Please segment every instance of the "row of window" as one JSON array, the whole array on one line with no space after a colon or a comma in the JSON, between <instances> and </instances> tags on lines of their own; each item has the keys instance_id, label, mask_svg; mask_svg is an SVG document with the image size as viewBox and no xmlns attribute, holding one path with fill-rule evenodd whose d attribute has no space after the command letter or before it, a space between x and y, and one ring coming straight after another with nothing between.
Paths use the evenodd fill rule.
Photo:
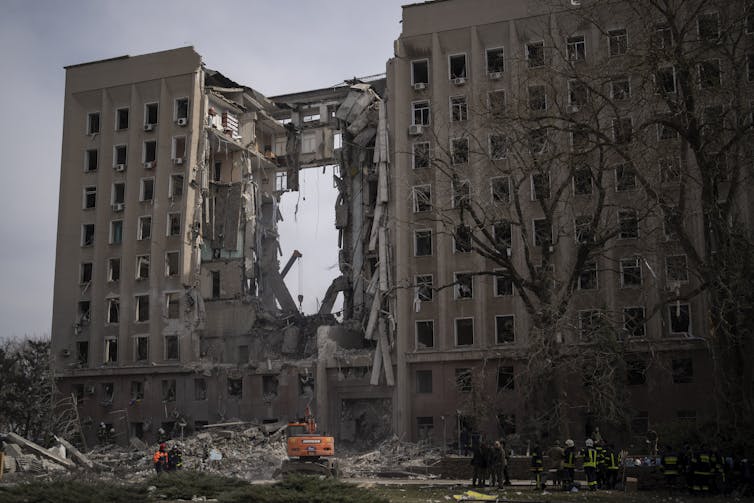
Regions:
<instances>
[{"instance_id":1,"label":"row of window","mask_svg":"<svg viewBox=\"0 0 754 503\"><path fill-rule=\"evenodd\" d=\"M147 294L138 294L134 296L134 314L133 321L141 323L150 321L150 296ZM166 292L164 296L163 314L161 315L166 319L180 319L180 292ZM117 324L121 322L120 301L120 297L109 297L105 299L106 307L105 318L106 324ZM80 322L86 323L90 320L91 300L81 300L78 304L78 309ZM149 268L148 261L145 267Z\"/></svg>"},{"instance_id":2,"label":"row of window","mask_svg":"<svg viewBox=\"0 0 754 503\"><path fill-rule=\"evenodd\" d=\"M176 136L172 138L171 160L176 167L185 164L187 139L186 136ZM157 140L147 140L143 142L141 162L146 169L151 169L156 167L157 157ZM125 144L113 145L112 166L116 172L122 172L128 167L128 145ZM85 150L84 155L84 172L94 172L98 170L99 164L99 149L95 148Z\"/></svg>"},{"instance_id":3,"label":"row of window","mask_svg":"<svg viewBox=\"0 0 754 503\"><path fill-rule=\"evenodd\" d=\"M149 352L150 350L150 336L144 335L134 337L134 352L133 357L135 362L147 362L150 358ZM166 335L163 340L163 354L164 360L179 360L179 337L176 335ZM116 337L106 337L104 340L104 347L103 362L113 364L119 362L118 341ZM87 366L90 358L88 341L76 341L76 355L77 363L83 367ZM137 398L142 399L143 395Z\"/></svg>"},{"instance_id":4,"label":"row of window","mask_svg":"<svg viewBox=\"0 0 754 503\"><path fill-rule=\"evenodd\" d=\"M110 202L114 211L121 211L124 209L126 192L126 186L125 182L114 182L111 187ZM152 202L155 194L155 181L154 177L140 178L139 191L139 202ZM183 195L184 183L184 175L181 173L170 175L168 190L168 198L173 199L179 198ZM84 186L82 197L82 209L92 209L96 208L97 202L97 186Z\"/></svg>"},{"instance_id":5,"label":"row of window","mask_svg":"<svg viewBox=\"0 0 754 503\"><path fill-rule=\"evenodd\" d=\"M120 245L123 241L123 236L124 222L122 219L110 220L108 244L113 245ZM167 214L166 236L169 237L181 236L181 212ZM151 239L152 225L152 216L139 216L137 230L137 239L142 240L147 240ZM81 235L81 247L87 247L95 246L95 224L82 224ZM121 207L118 211L122 210Z\"/></svg>"},{"instance_id":6,"label":"row of window","mask_svg":"<svg viewBox=\"0 0 754 503\"><path fill-rule=\"evenodd\" d=\"M178 277L180 270L179 251L169 251L165 253L165 277ZM140 280L148 279L150 275L150 255L136 255L136 274L135 279ZM116 282L120 281L121 275L121 257L108 258L107 265L107 278L109 282ZM93 278L93 268L94 266L92 262L82 262L80 265L80 273L79 278L80 284L85 285L91 282Z\"/></svg>"},{"instance_id":7,"label":"row of window","mask_svg":"<svg viewBox=\"0 0 754 503\"><path fill-rule=\"evenodd\" d=\"M186 126L189 115L189 98L178 98L174 100L173 119L179 126ZM159 102L151 102L144 105L143 118L143 126L146 131L151 131L153 126L159 123ZM114 120L114 131L123 131L128 129L131 121L130 107L120 107L115 109ZM88 135L96 134L101 132L101 115L99 111L87 113L85 130Z\"/></svg>"}]
</instances>

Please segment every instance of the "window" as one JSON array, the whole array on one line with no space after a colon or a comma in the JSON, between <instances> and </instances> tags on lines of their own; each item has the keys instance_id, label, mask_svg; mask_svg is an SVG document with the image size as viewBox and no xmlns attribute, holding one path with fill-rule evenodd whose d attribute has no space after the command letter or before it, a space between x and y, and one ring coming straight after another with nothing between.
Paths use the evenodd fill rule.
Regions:
<instances>
[{"instance_id":1,"label":"window","mask_svg":"<svg viewBox=\"0 0 754 503\"><path fill-rule=\"evenodd\" d=\"M501 47L497 48L486 49L486 59L487 73L490 74L500 73L504 72L504 49Z\"/></svg>"},{"instance_id":2,"label":"window","mask_svg":"<svg viewBox=\"0 0 754 503\"><path fill-rule=\"evenodd\" d=\"M175 360L179 359L179 343L178 336L174 335L165 337L165 360Z\"/></svg>"},{"instance_id":3,"label":"window","mask_svg":"<svg viewBox=\"0 0 754 503\"><path fill-rule=\"evenodd\" d=\"M211 271L211 280L212 298L219 298L222 292L221 289L221 278L220 271Z\"/></svg>"},{"instance_id":4,"label":"window","mask_svg":"<svg viewBox=\"0 0 754 503\"><path fill-rule=\"evenodd\" d=\"M156 161L157 143L156 141L145 141L144 144L143 153L144 163L153 163Z\"/></svg>"},{"instance_id":5,"label":"window","mask_svg":"<svg viewBox=\"0 0 754 503\"><path fill-rule=\"evenodd\" d=\"M454 252L459 253L467 253L472 251L472 235L471 230L468 226L461 224L456 227L453 237L454 247Z\"/></svg>"},{"instance_id":6,"label":"window","mask_svg":"<svg viewBox=\"0 0 754 503\"><path fill-rule=\"evenodd\" d=\"M418 142L413 144L413 169L430 168L430 142Z\"/></svg>"},{"instance_id":7,"label":"window","mask_svg":"<svg viewBox=\"0 0 754 503\"><path fill-rule=\"evenodd\" d=\"M465 121L468 119L468 112L466 98L465 96L457 96L455 97L450 97L451 119L452 122Z\"/></svg>"},{"instance_id":8,"label":"window","mask_svg":"<svg viewBox=\"0 0 754 503\"><path fill-rule=\"evenodd\" d=\"M544 85L534 85L528 87L528 98L529 106L530 110L537 111L543 111L547 109L546 89Z\"/></svg>"},{"instance_id":9,"label":"window","mask_svg":"<svg viewBox=\"0 0 754 503\"><path fill-rule=\"evenodd\" d=\"M513 282L510 276L504 274L504 273L497 271L494 277L494 296L509 296L513 295Z\"/></svg>"},{"instance_id":10,"label":"window","mask_svg":"<svg viewBox=\"0 0 754 503\"><path fill-rule=\"evenodd\" d=\"M189 114L189 98L179 98L175 100L175 112L174 112L176 120L183 119L187 119Z\"/></svg>"},{"instance_id":11,"label":"window","mask_svg":"<svg viewBox=\"0 0 754 503\"><path fill-rule=\"evenodd\" d=\"M590 243L594 241L594 230L592 226L592 218L589 216L579 216L575 217L575 224L574 228L575 232L575 241L580 244Z\"/></svg>"},{"instance_id":12,"label":"window","mask_svg":"<svg viewBox=\"0 0 754 503\"><path fill-rule=\"evenodd\" d=\"M181 213L168 213L168 236L179 236L181 233Z\"/></svg>"},{"instance_id":13,"label":"window","mask_svg":"<svg viewBox=\"0 0 754 503\"><path fill-rule=\"evenodd\" d=\"M509 204L511 195L510 192L510 177L506 176L496 177L490 179L492 199L494 203Z\"/></svg>"},{"instance_id":14,"label":"window","mask_svg":"<svg viewBox=\"0 0 754 503\"><path fill-rule=\"evenodd\" d=\"M411 124L418 125L430 125L430 102L426 100L422 101L412 102L412 109L413 123Z\"/></svg>"},{"instance_id":15,"label":"window","mask_svg":"<svg viewBox=\"0 0 754 503\"><path fill-rule=\"evenodd\" d=\"M449 79L465 78L467 77L466 66L466 54L458 54L454 55L449 55Z\"/></svg>"},{"instance_id":16,"label":"window","mask_svg":"<svg viewBox=\"0 0 754 503\"><path fill-rule=\"evenodd\" d=\"M170 198L179 198L183 195L184 175L182 174L174 174L170 176L169 188L169 192Z\"/></svg>"},{"instance_id":17,"label":"window","mask_svg":"<svg viewBox=\"0 0 754 503\"><path fill-rule=\"evenodd\" d=\"M166 252L166 264L165 273L167 277L173 277L179 275L179 251L173 252Z\"/></svg>"},{"instance_id":18,"label":"window","mask_svg":"<svg viewBox=\"0 0 754 503\"><path fill-rule=\"evenodd\" d=\"M633 167L630 163L619 164L615 169L616 177L616 191L626 191L636 189L636 176Z\"/></svg>"},{"instance_id":19,"label":"window","mask_svg":"<svg viewBox=\"0 0 754 503\"><path fill-rule=\"evenodd\" d=\"M619 210L618 215L619 239L634 239L638 238L638 218L636 212L632 210Z\"/></svg>"},{"instance_id":20,"label":"window","mask_svg":"<svg viewBox=\"0 0 754 503\"><path fill-rule=\"evenodd\" d=\"M148 279L150 274L150 255L137 255L136 258L136 279L141 280Z\"/></svg>"},{"instance_id":21,"label":"window","mask_svg":"<svg viewBox=\"0 0 754 503\"><path fill-rule=\"evenodd\" d=\"M194 378L194 401L202 401L207 400L207 386L205 378Z\"/></svg>"},{"instance_id":22,"label":"window","mask_svg":"<svg viewBox=\"0 0 754 503\"><path fill-rule=\"evenodd\" d=\"M91 319L91 302L88 300L82 300L77 303L78 311L78 320L80 325L84 325L88 323Z\"/></svg>"},{"instance_id":23,"label":"window","mask_svg":"<svg viewBox=\"0 0 754 503\"><path fill-rule=\"evenodd\" d=\"M754 14L750 14L746 16L745 21L745 33L748 34L754 34Z\"/></svg>"},{"instance_id":24,"label":"window","mask_svg":"<svg viewBox=\"0 0 754 503\"><path fill-rule=\"evenodd\" d=\"M136 309L136 322L144 322L149 321L149 295L138 295L135 297Z\"/></svg>"},{"instance_id":25,"label":"window","mask_svg":"<svg viewBox=\"0 0 754 503\"><path fill-rule=\"evenodd\" d=\"M630 86L630 82L628 78L622 78L611 81L611 96L613 100L620 101L626 100L630 98L631 94Z\"/></svg>"},{"instance_id":26,"label":"window","mask_svg":"<svg viewBox=\"0 0 754 503\"><path fill-rule=\"evenodd\" d=\"M416 393L427 394L432 393L432 370L416 370Z\"/></svg>"},{"instance_id":27,"label":"window","mask_svg":"<svg viewBox=\"0 0 754 503\"><path fill-rule=\"evenodd\" d=\"M691 332L690 309L689 304L677 303L668 306L670 325L670 331L671 335L677 335L688 336Z\"/></svg>"},{"instance_id":28,"label":"window","mask_svg":"<svg viewBox=\"0 0 754 503\"><path fill-rule=\"evenodd\" d=\"M506 103L505 94L505 90L496 90L488 92L488 105L490 114L494 116L502 116L505 112Z\"/></svg>"},{"instance_id":29,"label":"window","mask_svg":"<svg viewBox=\"0 0 754 503\"><path fill-rule=\"evenodd\" d=\"M105 363L117 363L118 359L118 340L114 338L105 339Z\"/></svg>"},{"instance_id":30,"label":"window","mask_svg":"<svg viewBox=\"0 0 754 503\"><path fill-rule=\"evenodd\" d=\"M111 221L110 230L110 244L117 245L122 244L123 226L123 220L115 220Z\"/></svg>"},{"instance_id":31,"label":"window","mask_svg":"<svg viewBox=\"0 0 754 503\"><path fill-rule=\"evenodd\" d=\"M608 31L609 56L618 56L626 54L628 45L627 36L627 29L616 29Z\"/></svg>"},{"instance_id":32,"label":"window","mask_svg":"<svg viewBox=\"0 0 754 503\"><path fill-rule=\"evenodd\" d=\"M494 223L492 228L493 232L494 245L499 250L505 248L510 249L512 246L512 223L508 220L502 220ZM507 250L506 253L510 254Z\"/></svg>"},{"instance_id":33,"label":"window","mask_svg":"<svg viewBox=\"0 0 754 503\"><path fill-rule=\"evenodd\" d=\"M89 283L92 279L93 264L90 262L80 264L80 284L84 284Z\"/></svg>"},{"instance_id":34,"label":"window","mask_svg":"<svg viewBox=\"0 0 754 503\"><path fill-rule=\"evenodd\" d=\"M112 204L123 204L125 201L125 183L119 182L115 182L112 187Z\"/></svg>"},{"instance_id":35,"label":"window","mask_svg":"<svg viewBox=\"0 0 754 503\"><path fill-rule=\"evenodd\" d=\"M416 324L417 349L434 348L434 325L433 321L429 320L427 321L417 321Z\"/></svg>"},{"instance_id":36,"label":"window","mask_svg":"<svg viewBox=\"0 0 754 503\"><path fill-rule=\"evenodd\" d=\"M574 124L571 130L571 147L574 152L583 151L589 148L590 142L590 127L585 124Z\"/></svg>"},{"instance_id":37,"label":"window","mask_svg":"<svg viewBox=\"0 0 754 503\"><path fill-rule=\"evenodd\" d=\"M131 381L131 400L144 400L144 383L141 381Z\"/></svg>"},{"instance_id":38,"label":"window","mask_svg":"<svg viewBox=\"0 0 754 503\"><path fill-rule=\"evenodd\" d=\"M719 88L721 85L721 73L720 60L716 59L712 60L704 61L698 64L699 80L699 84L702 89L710 89Z\"/></svg>"},{"instance_id":39,"label":"window","mask_svg":"<svg viewBox=\"0 0 754 503\"><path fill-rule=\"evenodd\" d=\"M145 105L145 125L154 125L158 124L158 112L159 110L158 103L150 103Z\"/></svg>"},{"instance_id":40,"label":"window","mask_svg":"<svg viewBox=\"0 0 754 503\"><path fill-rule=\"evenodd\" d=\"M154 178L142 178L140 185L140 201L152 201L154 197Z\"/></svg>"},{"instance_id":41,"label":"window","mask_svg":"<svg viewBox=\"0 0 754 503\"><path fill-rule=\"evenodd\" d=\"M754 81L754 54L750 54L748 55L747 56L747 70L746 74L747 76L747 80L750 82Z\"/></svg>"},{"instance_id":42,"label":"window","mask_svg":"<svg viewBox=\"0 0 754 503\"><path fill-rule=\"evenodd\" d=\"M693 383L694 379L693 360L690 358L672 359L672 369L673 383L678 384L682 384Z\"/></svg>"},{"instance_id":43,"label":"window","mask_svg":"<svg viewBox=\"0 0 754 503\"><path fill-rule=\"evenodd\" d=\"M577 286L579 290L592 290L598 287L597 265L595 261L590 260L585 262L578 275L577 282Z\"/></svg>"},{"instance_id":44,"label":"window","mask_svg":"<svg viewBox=\"0 0 754 503\"><path fill-rule=\"evenodd\" d=\"M88 341L76 341L76 363L80 366L86 366L88 363L88 357L89 345Z\"/></svg>"},{"instance_id":45,"label":"window","mask_svg":"<svg viewBox=\"0 0 754 503\"><path fill-rule=\"evenodd\" d=\"M474 335L473 318L460 318L455 320L455 325L456 345L458 346L473 345L474 339Z\"/></svg>"},{"instance_id":46,"label":"window","mask_svg":"<svg viewBox=\"0 0 754 503\"><path fill-rule=\"evenodd\" d=\"M501 316L495 316L495 323L496 343L499 344L511 343L515 342L515 330L514 315L503 315Z\"/></svg>"},{"instance_id":47,"label":"window","mask_svg":"<svg viewBox=\"0 0 754 503\"><path fill-rule=\"evenodd\" d=\"M452 164L457 165L464 164L468 162L469 156L469 147L468 138L456 138L451 140L451 158Z\"/></svg>"},{"instance_id":48,"label":"window","mask_svg":"<svg viewBox=\"0 0 754 503\"><path fill-rule=\"evenodd\" d=\"M659 93L671 94L676 92L676 81L675 68L672 66L666 66L658 69L655 76L657 91Z\"/></svg>"},{"instance_id":49,"label":"window","mask_svg":"<svg viewBox=\"0 0 754 503\"><path fill-rule=\"evenodd\" d=\"M469 299L473 298L473 275L469 273L454 273L454 299Z\"/></svg>"},{"instance_id":50,"label":"window","mask_svg":"<svg viewBox=\"0 0 754 503\"><path fill-rule=\"evenodd\" d=\"M627 307L623 309L624 330L629 337L645 337L646 333L645 324L645 312L643 307Z\"/></svg>"},{"instance_id":51,"label":"window","mask_svg":"<svg viewBox=\"0 0 754 503\"><path fill-rule=\"evenodd\" d=\"M660 179L666 183L677 183L680 181L681 171L681 162L680 157L665 157L658 160L659 167Z\"/></svg>"},{"instance_id":52,"label":"window","mask_svg":"<svg viewBox=\"0 0 754 503\"><path fill-rule=\"evenodd\" d=\"M506 158L507 154L507 138L504 136L495 134L489 135L489 146L490 158L493 160L500 160Z\"/></svg>"},{"instance_id":53,"label":"window","mask_svg":"<svg viewBox=\"0 0 754 503\"><path fill-rule=\"evenodd\" d=\"M699 39L703 41L716 41L719 37L719 17L717 12L704 13L698 17L697 24Z\"/></svg>"},{"instance_id":54,"label":"window","mask_svg":"<svg viewBox=\"0 0 754 503\"><path fill-rule=\"evenodd\" d=\"M128 129L129 123L129 108L120 108L116 110L116 122L115 126L116 130L123 130Z\"/></svg>"},{"instance_id":55,"label":"window","mask_svg":"<svg viewBox=\"0 0 754 503\"><path fill-rule=\"evenodd\" d=\"M674 240L678 239L677 229L681 226L681 220L678 208L673 206L663 206L663 230L666 240Z\"/></svg>"},{"instance_id":56,"label":"window","mask_svg":"<svg viewBox=\"0 0 754 503\"><path fill-rule=\"evenodd\" d=\"M532 200L545 200L550 198L550 180L549 173L535 173L531 175Z\"/></svg>"},{"instance_id":57,"label":"window","mask_svg":"<svg viewBox=\"0 0 754 503\"><path fill-rule=\"evenodd\" d=\"M455 368L455 377L457 390L460 392L471 392L473 388L472 371L468 368Z\"/></svg>"},{"instance_id":58,"label":"window","mask_svg":"<svg viewBox=\"0 0 754 503\"><path fill-rule=\"evenodd\" d=\"M318 145L316 132L312 131L302 133L301 153L316 153ZM219 180L219 176L217 179Z\"/></svg>"},{"instance_id":59,"label":"window","mask_svg":"<svg viewBox=\"0 0 754 503\"><path fill-rule=\"evenodd\" d=\"M533 219L533 237L535 246L544 246L552 244L552 231L547 219L544 218L540 219Z\"/></svg>"},{"instance_id":60,"label":"window","mask_svg":"<svg viewBox=\"0 0 754 503\"><path fill-rule=\"evenodd\" d=\"M546 128L538 128L528 132L528 140L530 152L534 155L542 154L546 151L548 137Z\"/></svg>"},{"instance_id":61,"label":"window","mask_svg":"<svg viewBox=\"0 0 754 503\"><path fill-rule=\"evenodd\" d=\"M165 379L161 381L162 401L165 402L174 402L176 399L176 379Z\"/></svg>"},{"instance_id":62,"label":"window","mask_svg":"<svg viewBox=\"0 0 754 503\"><path fill-rule=\"evenodd\" d=\"M96 186L87 186L89 187L84 187L83 206L84 209L91 209L96 207Z\"/></svg>"},{"instance_id":63,"label":"window","mask_svg":"<svg viewBox=\"0 0 754 503\"><path fill-rule=\"evenodd\" d=\"M121 258L110 258L108 261L108 281L113 282L117 282L120 278L121 262Z\"/></svg>"},{"instance_id":64,"label":"window","mask_svg":"<svg viewBox=\"0 0 754 503\"><path fill-rule=\"evenodd\" d=\"M593 181L591 171L588 167L581 167L574 170L573 180L574 188L574 195L591 195L593 188Z\"/></svg>"},{"instance_id":65,"label":"window","mask_svg":"<svg viewBox=\"0 0 754 503\"><path fill-rule=\"evenodd\" d=\"M288 186L287 175L287 171L279 171L275 173L275 191L287 191Z\"/></svg>"},{"instance_id":66,"label":"window","mask_svg":"<svg viewBox=\"0 0 754 503\"><path fill-rule=\"evenodd\" d=\"M429 211L432 209L431 191L431 185L421 185L413 187L412 191L413 195L413 209L415 213Z\"/></svg>"},{"instance_id":67,"label":"window","mask_svg":"<svg viewBox=\"0 0 754 503\"><path fill-rule=\"evenodd\" d=\"M534 68L543 67L545 63L544 41L540 41L536 42L526 43L526 57L529 68Z\"/></svg>"},{"instance_id":68,"label":"window","mask_svg":"<svg viewBox=\"0 0 754 503\"><path fill-rule=\"evenodd\" d=\"M424 60L411 61L411 70L412 84L422 83L427 84L429 83L428 60L424 59Z\"/></svg>"},{"instance_id":69,"label":"window","mask_svg":"<svg viewBox=\"0 0 754 503\"><path fill-rule=\"evenodd\" d=\"M115 297L110 298L106 299L107 311L107 323L112 324L119 323L119 298Z\"/></svg>"},{"instance_id":70,"label":"window","mask_svg":"<svg viewBox=\"0 0 754 503\"><path fill-rule=\"evenodd\" d=\"M668 282L688 282L688 271L686 255L675 255L666 257L666 276Z\"/></svg>"},{"instance_id":71,"label":"window","mask_svg":"<svg viewBox=\"0 0 754 503\"><path fill-rule=\"evenodd\" d=\"M589 91L587 86L583 81L573 79L568 81L568 94L569 104L573 107L580 107L585 106L588 102Z\"/></svg>"},{"instance_id":72,"label":"window","mask_svg":"<svg viewBox=\"0 0 754 503\"><path fill-rule=\"evenodd\" d=\"M512 366L502 366L498 368L497 381L497 388L499 391L504 390L515 390L514 367Z\"/></svg>"},{"instance_id":73,"label":"window","mask_svg":"<svg viewBox=\"0 0 754 503\"><path fill-rule=\"evenodd\" d=\"M416 230L414 233L415 256L432 256L432 237L431 230Z\"/></svg>"},{"instance_id":74,"label":"window","mask_svg":"<svg viewBox=\"0 0 754 503\"><path fill-rule=\"evenodd\" d=\"M627 385L641 385L646 384L647 362L637 358L629 358L626 360L627 380Z\"/></svg>"},{"instance_id":75,"label":"window","mask_svg":"<svg viewBox=\"0 0 754 503\"><path fill-rule=\"evenodd\" d=\"M136 337L135 352L135 361L146 361L148 358L149 341L149 337L145 336Z\"/></svg>"},{"instance_id":76,"label":"window","mask_svg":"<svg viewBox=\"0 0 754 503\"><path fill-rule=\"evenodd\" d=\"M151 239L151 216L140 216L138 222L138 234L137 238L140 240L147 240Z\"/></svg>"},{"instance_id":77,"label":"window","mask_svg":"<svg viewBox=\"0 0 754 503\"><path fill-rule=\"evenodd\" d=\"M668 125L663 122L658 122L657 126L658 132L658 140L670 140L674 139L678 137L678 133L676 129ZM664 116L659 118L660 121L669 121L673 119L670 117Z\"/></svg>"},{"instance_id":78,"label":"window","mask_svg":"<svg viewBox=\"0 0 754 503\"><path fill-rule=\"evenodd\" d=\"M180 164L185 159L186 155L186 136L177 136L172 138L172 157L176 164Z\"/></svg>"},{"instance_id":79,"label":"window","mask_svg":"<svg viewBox=\"0 0 754 503\"><path fill-rule=\"evenodd\" d=\"M94 224L82 224L82 235L81 246L92 246L94 243L94 228L95 230Z\"/></svg>"},{"instance_id":80,"label":"window","mask_svg":"<svg viewBox=\"0 0 754 503\"><path fill-rule=\"evenodd\" d=\"M664 49L669 48L673 46L673 36L672 31L669 25L665 24L659 24L655 26L655 31L653 39L653 43L656 49Z\"/></svg>"},{"instance_id":81,"label":"window","mask_svg":"<svg viewBox=\"0 0 754 503\"><path fill-rule=\"evenodd\" d=\"M97 171L98 167L98 149L89 149L85 151L85 172L92 172Z\"/></svg>"},{"instance_id":82,"label":"window","mask_svg":"<svg viewBox=\"0 0 754 503\"><path fill-rule=\"evenodd\" d=\"M91 135L96 134L100 132L100 113L98 112L87 113L87 129L86 127L87 134Z\"/></svg>"},{"instance_id":83,"label":"window","mask_svg":"<svg viewBox=\"0 0 754 503\"><path fill-rule=\"evenodd\" d=\"M113 162L114 166L119 167L117 166L124 167L127 165L127 145L116 145L113 149L114 154L113 157Z\"/></svg>"},{"instance_id":84,"label":"window","mask_svg":"<svg viewBox=\"0 0 754 503\"><path fill-rule=\"evenodd\" d=\"M618 144L626 144L632 141L632 118L619 118L617 119L613 119L612 124L614 141Z\"/></svg>"},{"instance_id":85,"label":"window","mask_svg":"<svg viewBox=\"0 0 754 503\"><path fill-rule=\"evenodd\" d=\"M453 194L452 203L452 207L455 208L467 207L471 199L471 190L470 183L468 180L452 181L452 190Z\"/></svg>"},{"instance_id":86,"label":"window","mask_svg":"<svg viewBox=\"0 0 754 503\"><path fill-rule=\"evenodd\" d=\"M638 257L633 257L631 258L621 259L620 262L621 286L624 288L641 286L642 282L642 274L640 258Z\"/></svg>"},{"instance_id":87,"label":"window","mask_svg":"<svg viewBox=\"0 0 754 503\"><path fill-rule=\"evenodd\" d=\"M432 301L433 297L433 275L419 275L415 277L416 290L416 294L417 298L421 301Z\"/></svg>"},{"instance_id":88,"label":"window","mask_svg":"<svg viewBox=\"0 0 754 503\"><path fill-rule=\"evenodd\" d=\"M321 114L315 111L309 111L311 112L307 113L303 116L303 121L304 123L308 123L319 122L321 118Z\"/></svg>"},{"instance_id":89,"label":"window","mask_svg":"<svg viewBox=\"0 0 754 503\"><path fill-rule=\"evenodd\" d=\"M567 56L570 61L581 61L585 60L585 37L582 35L576 35L578 36L567 37Z\"/></svg>"},{"instance_id":90,"label":"window","mask_svg":"<svg viewBox=\"0 0 754 503\"><path fill-rule=\"evenodd\" d=\"M594 335L599 329L601 325L602 313L598 310L584 310L578 312L579 320L579 329L581 341L588 341L592 339Z\"/></svg>"},{"instance_id":91,"label":"window","mask_svg":"<svg viewBox=\"0 0 754 503\"><path fill-rule=\"evenodd\" d=\"M180 300L179 293L175 292L165 293L165 307L166 317L169 319L180 319Z\"/></svg>"}]
</instances>

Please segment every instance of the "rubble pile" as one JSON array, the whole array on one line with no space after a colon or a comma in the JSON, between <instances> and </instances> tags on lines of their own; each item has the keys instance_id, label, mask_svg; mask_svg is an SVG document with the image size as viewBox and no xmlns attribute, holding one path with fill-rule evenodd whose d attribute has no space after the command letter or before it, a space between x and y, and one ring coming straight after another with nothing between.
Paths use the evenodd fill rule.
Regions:
<instances>
[{"instance_id":1,"label":"rubble pile","mask_svg":"<svg viewBox=\"0 0 754 503\"><path fill-rule=\"evenodd\" d=\"M442 459L442 454L439 448L430 446L424 443L410 443L402 441L395 435L380 444L377 449L364 453L341 457L339 465L344 476L361 478L382 477L435 478L430 469Z\"/></svg>"}]
</instances>

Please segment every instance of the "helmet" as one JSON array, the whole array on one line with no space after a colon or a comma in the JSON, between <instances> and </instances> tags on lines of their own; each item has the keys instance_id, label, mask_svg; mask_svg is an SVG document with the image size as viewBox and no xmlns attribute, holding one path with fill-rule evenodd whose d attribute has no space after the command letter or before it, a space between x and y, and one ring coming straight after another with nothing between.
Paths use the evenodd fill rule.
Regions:
<instances>
[{"instance_id":1,"label":"helmet","mask_svg":"<svg viewBox=\"0 0 754 503\"><path fill-rule=\"evenodd\" d=\"M565 445L568 447L574 447L574 441L572 439L568 439L567 441L566 439Z\"/></svg>"},{"instance_id":2,"label":"helmet","mask_svg":"<svg viewBox=\"0 0 754 503\"><path fill-rule=\"evenodd\" d=\"M594 444L592 439L586 439L585 444L588 447L593 447Z\"/></svg>"},{"instance_id":3,"label":"helmet","mask_svg":"<svg viewBox=\"0 0 754 503\"><path fill-rule=\"evenodd\" d=\"M166 448L166 444L165 442L161 442L159 445L159 449L162 451L164 451Z\"/></svg>"}]
</instances>

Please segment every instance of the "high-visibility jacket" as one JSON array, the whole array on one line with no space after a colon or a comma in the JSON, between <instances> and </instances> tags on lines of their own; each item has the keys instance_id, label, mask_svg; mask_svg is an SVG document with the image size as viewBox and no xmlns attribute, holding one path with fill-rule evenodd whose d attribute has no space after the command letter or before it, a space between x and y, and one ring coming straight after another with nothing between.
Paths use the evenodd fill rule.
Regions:
<instances>
[{"instance_id":1,"label":"high-visibility jacket","mask_svg":"<svg viewBox=\"0 0 754 503\"><path fill-rule=\"evenodd\" d=\"M168 454L167 452L158 450L154 453L153 460L154 464L159 464L163 466L166 466L168 461Z\"/></svg>"},{"instance_id":2,"label":"high-visibility jacket","mask_svg":"<svg viewBox=\"0 0 754 503\"><path fill-rule=\"evenodd\" d=\"M693 473L697 475L711 475L711 469L710 456L705 452L695 454L692 464L693 468Z\"/></svg>"},{"instance_id":3,"label":"high-visibility jacket","mask_svg":"<svg viewBox=\"0 0 754 503\"><path fill-rule=\"evenodd\" d=\"M604 468L606 464L606 457L607 453L605 449L599 445L597 448L596 446L597 456L597 465L602 468Z\"/></svg>"},{"instance_id":4,"label":"high-visibility jacket","mask_svg":"<svg viewBox=\"0 0 754 503\"><path fill-rule=\"evenodd\" d=\"M575 453L573 447L566 447L564 452L564 456L563 467L566 468L575 468Z\"/></svg>"},{"instance_id":5,"label":"high-visibility jacket","mask_svg":"<svg viewBox=\"0 0 754 503\"><path fill-rule=\"evenodd\" d=\"M532 454L530 471L535 472L543 472L543 461L542 457L541 452L535 450Z\"/></svg>"},{"instance_id":6,"label":"high-visibility jacket","mask_svg":"<svg viewBox=\"0 0 754 503\"><path fill-rule=\"evenodd\" d=\"M597 464L597 451L592 447L586 447L582 450L582 454L584 458L583 467L589 467L596 468Z\"/></svg>"},{"instance_id":7,"label":"high-visibility jacket","mask_svg":"<svg viewBox=\"0 0 754 503\"><path fill-rule=\"evenodd\" d=\"M609 451L607 455L607 469L615 471L619 470L619 460L614 451Z\"/></svg>"},{"instance_id":8,"label":"high-visibility jacket","mask_svg":"<svg viewBox=\"0 0 754 503\"><path fill-rule=\"evenodd\" d=\"M665 475L678 475L678 457L673 454L667 454L662 457L661 462L663 471Z\"/></svg>"}]
</instances>

